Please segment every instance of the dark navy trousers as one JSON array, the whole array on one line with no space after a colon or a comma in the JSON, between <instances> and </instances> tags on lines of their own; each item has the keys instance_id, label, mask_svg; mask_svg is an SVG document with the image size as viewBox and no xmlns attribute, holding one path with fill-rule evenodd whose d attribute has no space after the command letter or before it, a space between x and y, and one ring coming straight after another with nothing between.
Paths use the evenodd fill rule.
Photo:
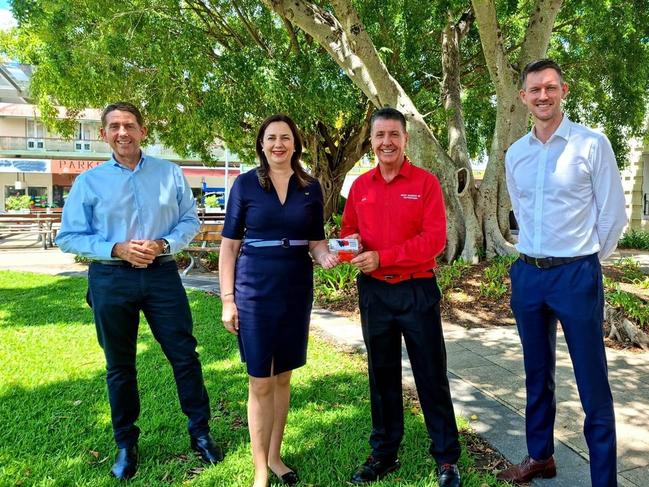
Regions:
<instances>
[{"instance_id":1,"label":"dark navy trousers","mask_svg":"<svg viewBox=\"0 0 649 487\"><path fill-rule=\"evenodd\" d=\"M585 414L584 434L589 448L592 486L611 487L617 485L615 418L612 395L609 386L603 334L603 313L604 299L601 267L596 254L573 262L544 270L518 259L512 266L510 273L512 284L511 306L515 317L523 349L527 391L526 428L528 453L535 460L544 460L554 453L554 425L556 408L555 385L556 346L557 319L561 324L571 357L580 398Z\"/></svg>"},{"instance_id":2,"label":"dark navy trousers","mask_svg":"<svg viewBox=\"0 0 649 487\"><path fill-rule=\"evenodd\" d=\"M208 421L210 417L209 401L196 348L197 343L192 333L193 324L187 296L178 274L175 261L167 262L145 268L126 267L91 263L89 271L88 302L93 308L98 340L104 352L106 360L108 393L115 441L120 449L137 443L140 430L135 424L140 412L140 403L136 374L136 348L140 311L144 314L154 336L172 366L182 411L189 418L188 427L190 435L199 436L209 432Z\"/></svg>"},{"instance_id":3,"label":"dark navy trousers","mask_svg":"<svg viewBox=\"0 0 649 487\"><path fill-rule=\"evenodd\" d=\"M403 335L409 357L424 418L431 441L430 452L439 465L457 463L461 451L447 374L446 353L441 322L439 305L441 296L435 278L413 279L395 284L386 283L361 274L358 279L359 303L364 340L367 349L372 418L372 432L370 436L370 445L374 456L388 461L396 458L404 431L401 358L401 339Z\"/></svg>"}]
</instances>

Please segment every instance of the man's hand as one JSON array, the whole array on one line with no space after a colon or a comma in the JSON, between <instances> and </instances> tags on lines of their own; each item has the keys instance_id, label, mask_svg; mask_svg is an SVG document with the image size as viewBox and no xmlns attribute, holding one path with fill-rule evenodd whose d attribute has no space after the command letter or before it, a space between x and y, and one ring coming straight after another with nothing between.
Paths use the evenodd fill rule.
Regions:
<instances>
[{"instance_id":1,"label":"man's hand","mask_svg":"<svg viewBox=\"0 0 649 487\"><path fill-rule=\"evenodd\" d=\"M159 245L154 240L131 240L128 241L117 243L113 248L111 255L126 261L138 267L146 267L153 262L156 257L160 254L161 250Z\"/></svg>"},{"instance_id":2,"label":"man's hand","mask_svg":"<svg viewBox=\"0 0 649 487\"><path fill-rule=\"evenodd\" d=\"M164 242L161 240L133 240L131 241L140 245L145 248L149 249L155 253L155 257L159 256L163 252L164 246Z\"/></svg>"},{"instance_id":3,"label":"man's hand","mask_svg":"<svg viewBox=\"0 0 649 487\"><path fill-rule=\"evenodd\" d=\"M365 274L369 274L375 270L379 267L379 255L377 251L368 251L358 254L351 262L351 264L355 265L359 270Z\"/></svg>"}]
</instances>

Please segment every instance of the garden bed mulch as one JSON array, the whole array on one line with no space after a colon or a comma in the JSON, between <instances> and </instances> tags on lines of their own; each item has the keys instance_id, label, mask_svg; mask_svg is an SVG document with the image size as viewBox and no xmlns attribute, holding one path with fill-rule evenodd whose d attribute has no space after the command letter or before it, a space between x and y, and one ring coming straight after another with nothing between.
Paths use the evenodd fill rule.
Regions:
<instances>
[{"instance_id":1,"label":"garden bed mulch","mask_svg":"<svg viewBox=\"0 0 649 487\"><path fill-rule=\"evenodd\" d=\"M455 282L452 287L445 292L441 304L442 319L469 328L480 328L496 326L514 326L515 322L509 305L511 294L509 290L510 285L509 278L505 279L508 290L504 295L498 298L480 295L480 285L483 280L484 270L490 263L482 262L470 267L462 273L462 277Z\"/></svg>"},{"instance_id":2,"label":"garden bed mulch","mask_svg":"<svg viewBox=\"0 0 649 487\"><path fill-rule=\"evenodd\" d=\"M510 301L511 295L509 278L504 278L508 289L506 293L499 297L484 296L480 294L480 285L483 281L484 271L489 262L482 262L466 269L452 287L445 292L441 304L442 319L446 322L451 322L467 328L481 328L497 326L515 326L515 321L510 308ZM317 299L315 305L348 316L352 319L359 320L357 291L354 286L348 290L337 300L324 302ZM634 294L643 299L649 301L649 290L633 284L620 282L623 277L622 271L611 265L604 265L603 270L604 275L618 282L623 290ZM642 350L630 343L617 341L606 337L606 346L616 349L627 349L631 351L642 353Z\"/></svg>"}]
</instances>

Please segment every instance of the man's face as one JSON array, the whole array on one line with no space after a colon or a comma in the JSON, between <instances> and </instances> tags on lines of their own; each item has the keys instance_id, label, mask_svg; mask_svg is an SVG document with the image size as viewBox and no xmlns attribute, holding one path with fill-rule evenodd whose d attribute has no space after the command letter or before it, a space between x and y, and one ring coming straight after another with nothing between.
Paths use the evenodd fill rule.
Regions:
<instances>
[{"instance_id":1,"label":"man's face","mask_svg":"<svg viewBox=\"0 0 649 487\"><path fill-rule=\"evenodd\" d=\"M558 72L552 68L548 68L543 70L535 72L531 72L527 75L524 88L519 91L520 97L523 102L528 108L535 120L540 121L560 121L562 117L561 112L561 102L568 92L568 85L562 82Z\"/></svg>"},{"instance_id":2,"label":"man's face","mask_svg":"<svg viewBox=\"0 0 649 487\"><path fill-rule=\"evenodd\" d=\"M113 110L106 115L106 121L105 126L100 129L100 133L103 140L109 144L118 162L135 164L139 161L140 155L140 147L141 141L147 136L147 131L146 127L140 126L134 114L126 111L117 110Z\"/></svg>"},{"instance_id":3,"label":"man's face","mask_svg":"<svg viewBox=\"0 0 649 487\"><path fill-rule=\"evenodd\" d=\"M380 163L386 165L398 165L403 161L406 147L408 140L408 134L404 129L400 121L396 120L379 118L374 121L371 131L371 142L372 148Z\"/></svg>"}]
</instances>

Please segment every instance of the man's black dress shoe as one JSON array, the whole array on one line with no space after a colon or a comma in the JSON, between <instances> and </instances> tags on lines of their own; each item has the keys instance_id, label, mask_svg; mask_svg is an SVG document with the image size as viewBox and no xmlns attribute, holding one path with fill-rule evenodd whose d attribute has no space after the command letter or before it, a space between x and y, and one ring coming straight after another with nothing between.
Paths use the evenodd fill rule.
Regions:
<instances>
[{"instance_id":1,"label":"man's black dress shoe","mask_svg":"<svg viewBox=\"0 0 649 487\"><path fill-rule=\"evenodd\" d=\"M389 473L394 471L400 468L400 463L397 457L391 461L382 460L378 459L373 456L369 456L365 463L358 467L352 476L351 481L352 484L362 484L377 481Z\"/></svg>"},{"instance_id":2,"label":"man's black dress shoe","mask_svg":"<svg viewBox=\"0 0 649 487\"><path fill-rule=\"evenodd\" d=\"M278 475L273 472L275 476L279 479L282 484L283 485L296 486L300 481L299 477L296 471L292 470L281 476Z\"/></svg>"},{"instance_id":3,"label":"man's black dress shoe","mask_svg":"<svg viewBox=\"0 0 649 487\"><path fill-rule=\"evenodd\" d=\"M438 483L439 487L460 487L461 483L461 480L458 468L455 464L443 464L438 470Z\"/></svg>"},{"instance_id":4,"label":"man's black dress shoe","mask_svg":"<svg viewBox=\"0 0 649 487\"><path fill-rule=\"evenodd\" d=\"M222 461L224 457L221 447L217 444L209 433L205 435L196 437L191 436L191 447L198 455L201 460L206 463L216 464Z\"/></svg>"},{"instance_id":5,"label":"man's black dress shoe","mask_svg":"<svg viewBox=\"0 0 649 487\"><path fill-rule=\"evenodd\" d=\"M138 445L136 444L127 447L118 449L118 453L114 464L111 469L111 474L119 480L126 480L134 476L137 471L138 463Z\"/></svg>"}]
</instances>

